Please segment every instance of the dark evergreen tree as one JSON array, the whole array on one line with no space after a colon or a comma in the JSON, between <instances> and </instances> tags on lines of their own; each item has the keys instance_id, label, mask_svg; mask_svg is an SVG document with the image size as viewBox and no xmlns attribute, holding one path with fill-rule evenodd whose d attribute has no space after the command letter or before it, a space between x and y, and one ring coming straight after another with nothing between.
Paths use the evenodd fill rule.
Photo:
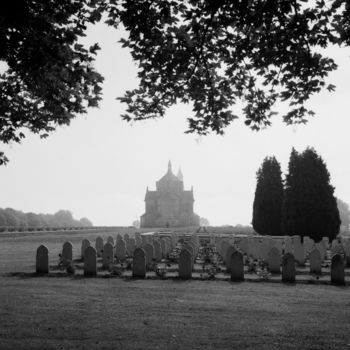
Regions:
<instances>
[{"instance_id":1,"label":"dark evergreen tree","mask_svg":"<svg viewBox=\"0 0 350 350\"><path fill-rule=\"evenodd\" d=\"M289 172L286 179L285 195L282 212L282 222L283 232L287 235L292 235L309 236L316 241L320 241L324 237L335 238L339 232L340 224L339 212L337 206L336 198L334 196L334 188L330 183L330 176L325 163L313 148L307 148L304 152L300 154L293 149L291 155L289 163Z\"/></svg>"},{"instance_id":2,"label":"dark evergreen tree","mask_svg":"<svg viewBox=\"0 0 350 350\"><path fill-rule=\"evenodd\" d=\"M257 173L257 184L253 206L253 217L252 224L255 231L263 235L281 235L281 211L283 199L283 185L280 165L275 157L266 157Z\"/></svg>"}]
</instances>

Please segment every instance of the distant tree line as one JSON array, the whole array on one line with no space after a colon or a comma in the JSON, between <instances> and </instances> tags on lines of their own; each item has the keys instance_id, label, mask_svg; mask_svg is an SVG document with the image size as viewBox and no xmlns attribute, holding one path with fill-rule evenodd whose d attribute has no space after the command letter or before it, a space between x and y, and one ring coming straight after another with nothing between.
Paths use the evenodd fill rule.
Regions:
<instances>
[{"instance_id":1,"label":"distant tree line","mask_svg":"<svg viewBox=\"0 0 350 350\"><path fill-rule=\"evenodd\" d=\"M304 152L300 153L293 149L290 156L288 172L283 182L281 168L275 157L266 157L257 173L257 183L253 207L253 217L252 224L256 232L263 235L293 235L308 236L319 242L324 237L335 238L339 233L341 222L336 199L334 195L334 188L330 183L330 176L325 163L313 148L307 148Z\"/></svg>"},{"instance_id":2,"label":"distant tree line","mask_svg":"<svg viewBox=\"0 0 350 350\"><path fill-rule=\"evenodd\" d=\"M55 228L60 227L64 228L69 227L88 227L92 226L92 222L86 218L82 218L79 220L74 219L72 213L67 210L60 210L54 214L38 214L31 212L26 213L10 208L6 208L4 209L0 208L0 227L19 228L25 229L28 228Z\"/></svg>"}]
</instances>

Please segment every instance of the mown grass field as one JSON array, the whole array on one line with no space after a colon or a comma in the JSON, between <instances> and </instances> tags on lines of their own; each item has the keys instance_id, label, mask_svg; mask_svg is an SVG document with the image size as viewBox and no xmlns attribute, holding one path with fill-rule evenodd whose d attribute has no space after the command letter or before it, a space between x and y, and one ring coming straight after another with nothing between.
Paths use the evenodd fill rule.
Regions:
<instances>
[{"instance_id":1,"label":"mown grass field","mask_svg":"<svg viewBox=\"0 0 350 350\"><path fill-rule=\"evenodd\" d=\"M342 287L329 285L293 284L254 282L233 283L225 281L134 280L116 278L26 277L7 277L4 272L34 272L35 250L43 242L49 247L51 263L57 257L63 243L68 237L51 234L11 238L0 238L0 343L0 349L235 349L350 349L350 286ZM74 243L75 253L79 255L81 236L72 234L68 239Z\"/></svg>"}]
</instances>

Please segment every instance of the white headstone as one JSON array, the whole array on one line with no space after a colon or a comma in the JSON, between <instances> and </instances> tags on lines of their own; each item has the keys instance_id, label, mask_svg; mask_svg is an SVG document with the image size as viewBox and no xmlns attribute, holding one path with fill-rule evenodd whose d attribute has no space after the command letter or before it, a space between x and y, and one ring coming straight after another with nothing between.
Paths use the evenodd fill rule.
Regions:
<instances>
[{"instance_id":1,"label":"white headstone","mask_svg":"<svg viewBox=\"0 0 350 350\"><path fill-rule=\"evenodd\" d=\"M295 260L296 260L298 264L303 265L305 264L305 256L304 247L300 240L296 240L294 244L294 254Z\"/></svg>"},{"instance_id":2,"label":"white headstone","mask_svg":"<svg viewBox=\"0 0 350 350\"><path fill-rule=\"evenodd\" d=\"M290 253L291 255L293 252L293 246L291 237L287 236L286 238L285 236L284 245L284 254Z\"/></svg>"},{"instance_id":3,"label":"white headstone","mask_svg":"<svg viewBox=\"0 0 350 350\"><path fill-rule=\"evenodd\" d=\"M321 241L315 244L316 249L317 248L320 253L322 261L324 261L326 257L326 252L325 243L322 241Z\"/></svg>"},{"instance_id":4,"label":"white headstone","mask_svg":"<svg viewBox=\"0 0 350 350\"><path fill-rule=\"evenodd\" d=\"M267 256L267 261L270 273L280 273L281 259L281 255L279 250L275 245L269 252Z\"/></svg>"},{"instance_id":5,"label":"white headstone","mask_svg":"<svg viewBox=\"0 0 350 350\"><path fill-rule=\"evenodd\" d=\"M310 273L321 274L322 270L322 260L321 255L317 248L314 248L310 253Z\"/></svg>"}]
</instances>

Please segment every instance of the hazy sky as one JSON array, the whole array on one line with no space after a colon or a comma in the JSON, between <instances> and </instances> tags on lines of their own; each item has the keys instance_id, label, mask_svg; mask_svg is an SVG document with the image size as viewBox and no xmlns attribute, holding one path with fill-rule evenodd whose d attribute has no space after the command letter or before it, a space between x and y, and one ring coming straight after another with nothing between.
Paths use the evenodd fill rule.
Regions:
<instances>
[{"instance_id":1,"label":"hazy sky","mask_svg":"<svg viewBox=\"0 0 350 350\"><path fill-rule=\"evenodd\" d=\"M336 195L350 204L350 169L349 162L350 139L349 135L350 125L349 115L350 97L350 49L328 50L340 66L329 78L329 82L337 86L336 91L332 93L324 92L314 97L309 103L317 115L305 126L286 126L276 117L271 128L258 132L253 132L243 124L243 119L235 121L226 131L224 136L213 135L202 137L192 134L183 134L187 127L186 118L191 112L190 107L181 105L171 108L164 119L137 123L131 125L121 120L120 116L126 108L114 98L123 95L124 90L137 87L136 68L127 49L120 48L118 32L100 24L89 30L87 40L92 43L99 42L101 47L96 64L97 70L105 76L104 97L99 109L90 109L88 113L75 119L69 127L61 127L46 140L40 140L37 135L27 137L21 145L2 146L11 162L5 167L0 167L0 207L10 207L27 212L53 213L60 209L71 210L75 218L87 217L96 225L129 225L144 212L144 199L146 188L155 189L155 183L166 173L168 160L172 161L174 172L181 166L184 177L185 188L194 187L195 211L198 215L205 217L214 225L231 224L250 224L256 180L255 174L265 156L276 156L285 172L287 168L290 152L293 146L301 152L308 146L314 147L327 163Z\"/></svg>"}]
</instances>

